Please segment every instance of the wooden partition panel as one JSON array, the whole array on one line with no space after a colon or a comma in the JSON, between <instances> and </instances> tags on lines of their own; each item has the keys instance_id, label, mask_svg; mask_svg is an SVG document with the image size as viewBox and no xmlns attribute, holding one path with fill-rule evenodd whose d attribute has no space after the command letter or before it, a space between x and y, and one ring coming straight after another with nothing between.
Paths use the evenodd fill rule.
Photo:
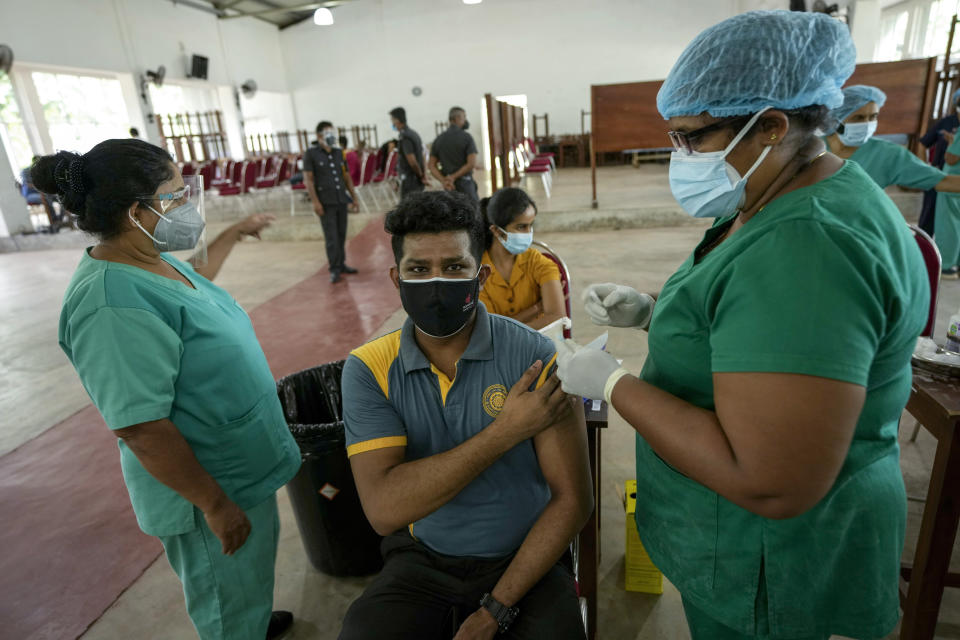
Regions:
<instances>
[{"instance_id":1,"label":"wooden partition panel","mask_svg":"<svg viewBox=\"0 0 960 640\"><path fill-rule=\"evenodd\" d=\"M492 188L494 192L499 188L509 186L520 178L519 165L512 171L510 155L516 148L524 143L524 128L525 116L523 108L496 99L490 94L485 94L488 129L488 144L490 156ZM495 170L498 159L500 167L499 171ZM518 163L523 162L518 157Z\"/></svg>"},{"instance_id":2,"label":"wooden partition panel","mask_svg":"<svg viewBox=\"0 0 960 640\"><path fill-rule=\"evenodd\" d=\"M504 149L503 136L503 127L502 108L503 104L488 93L485 97L488 125L488 144L490 156L490 162L492 189L494 192L499 188L498 184L497 159L502 157ZM503 164L501 159L501 169Z\"/></svg>"},{"instance_id":3,"label":"wooden partition panel","mask_svg":"<svg viewBox=\"0 0 960 640\"><path fill-rule=\"evenodd\" d=\"M875 86L887 94L887 100L881 111L877 132L881 134L906 134L912 136L911 143L921 136L932 116L936 86L936 58L929 58L891 62L864 64L858 65L845 86L859 84Z\"/></svg>"},{"instance_id":4,"label":"wooden partition panel","mask_svg":"<svg viewBox=\"0 0 960 640\"><path fill-rule=\"evenodd\" d=\"M591 90L591 138L594 152L621 151L626 149L661 148L670 145L666 135L667 127L656 106L656 96L663 82L659 81L605 85L592 85Z\"/></svg>"},{"instance_id":5,"label":"wooden partition panel","mask_svg":"<svg viewBox=\"0 0 960 640\"><path fill-rule=\"evenodd\" d=\"M666 133L668 127L656 108L656 97L663 80L654 81L591 86L591 105L590 160L592 179L592 207L597 208L596 171L596 154L604 152L666 147L669 143Z\"/></svg>"}]
</instances>

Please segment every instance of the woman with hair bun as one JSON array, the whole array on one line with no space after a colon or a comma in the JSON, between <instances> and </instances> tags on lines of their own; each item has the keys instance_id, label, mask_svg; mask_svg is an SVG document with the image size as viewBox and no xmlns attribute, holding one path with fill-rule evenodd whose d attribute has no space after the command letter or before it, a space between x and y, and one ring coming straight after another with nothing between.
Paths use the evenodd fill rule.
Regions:
<instances>
[{"instance_id":1,"label":"woman with hair bun","mask_svg":"<svg viewBox=\"0 0 960 640\"><path fill-rule=\"evenodd\" d=\"M85 250L64 297L59 326L59 342L106 423L118 436L124 478L140 528L161 540L170 563L183 584L187 609L201 639L260 639L277 637L293 624L290 612L272 612L274 569L279 527L275 494L298 470L301 455L286 427L272 375L247 315L227 292L211 283L233 246L246 235L257 237L273 217L254 215L226 229L208 248L208 262L196 267L167 253L195 248L205 225L176 166L164 150L135 138L103 141L84 155L62 152L35 160L30 172L40 191L58 195L65 208L76 216L79 227L97 237L97 244Z\"/></svg>"}]
</instances>

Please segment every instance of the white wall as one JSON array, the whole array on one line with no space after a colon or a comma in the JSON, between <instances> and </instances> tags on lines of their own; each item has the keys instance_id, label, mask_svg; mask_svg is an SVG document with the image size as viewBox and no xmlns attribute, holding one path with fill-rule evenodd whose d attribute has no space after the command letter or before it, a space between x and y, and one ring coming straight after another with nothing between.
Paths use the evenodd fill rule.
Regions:
<instances>
[{"instance_id":1,"label":"white wall","mask_svg":"<svg viewBox=\"0 0 960 640\"><path fill-rule=\"evenodd\" d=\"M212 14L162 0L0 0L0 42L10 45L19 61L90 69L140 73L164 64L169 78L186 78L189 54L199 54L209 57L209 83L217 85L237 85L249 78L255 79L261 88L270 91L287 91L278 31L275 26L250 18L219 20Z\"/></svg>"},{"instance_id":2,"label":"white wall","mask_svg":"<svg viewBox=\"0 0 960 640\"><path fill-rule=\"evenodd\" d=\"M329 119L340 125L371 123L379 125L381 142L390 128L388 110L397 105L406 107L410 124L428 142L434 138L433 121L445 119L449 107L457 103L466 109L478 137L481 118L477 107L483 95L527 94L531 114L549 113L551 133L580 132L580 109L590 110L590 84L663 79L687 43L701 30L735 13L772 0L672 0L665 2L626 0L485 0L481 5L465 6L458 0L363 0L334 8L335 26L318 28L309 21L281 32L280 38L299 126L312 130L319 119ZM410 95L414 85L422 87L421 97Z\"/></svg>"},{"instance_id":3,"label":"white wall","mask_svg":"<svg viewBox=\"0 0 960 640\"><path fill-rule=\"evenodd\" d=\"M288 90L278 30L274 25L250 18L219 20L213 14L163 0L0 0L0 42L10 45L14 50L15 68L62 67L77 71L114 72L121 81L132 125L154 141L158 141L155 124L144 122L144 116L153 109L139 100L139 78L146 71L165 65L167 81L209 90L212 95L219 95L219 88L238 86L248 79L254 79L262 90L286 94ZM292 107L277 101L269 101L260 111L283 126L292 122ZM193 53L209 57L208 80L187 80L189 58ZM238 120L232 100L213 106L222 110L227 121L235 124ZM231 156L242 157L239 131L229 131ZM48 152L47 145L39 144L37 151Z\"/></svg>"},{"instance_id":4,"label":"white wall","mask_svg":"<svg viewBox=\"0 0 960 640\"><path fill-rule=\"evenodd\" d=\"M881 22L882 4L880 0L857 0L852 7L852 17L851 32L857 51L857 63L868 63L873 61L876 45L880 37L881 29Z\"/></svg>"}]
</instances>

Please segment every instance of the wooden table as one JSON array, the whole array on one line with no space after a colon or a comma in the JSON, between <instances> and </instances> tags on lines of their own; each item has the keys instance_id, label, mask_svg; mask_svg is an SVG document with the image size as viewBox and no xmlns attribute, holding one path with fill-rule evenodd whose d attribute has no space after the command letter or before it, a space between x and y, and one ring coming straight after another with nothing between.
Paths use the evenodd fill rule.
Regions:
<instances>
[{"instance_id":1,"label":"wooden table","mask_svg":"<svg viewBox=\"0 0 960 640\"><path fill-rule=\"evenodd\" d=\"M926 429L937 439L937 447L913 565L904 564L901 571L900 601L904 612L901 628L900 640L933 640L944 587L960 587L960 573L949 573L949 564L960 520L960 380L936 377L915 367L911 394L906 409Z\"/></svg>"},{"instance_id":2,"label":"wooden table","mask_svg":"<svg viewBox=\"0 0 960 640\"><path fill-rule=\"evenodd\" d=\"M590 404L585 406L589 455L594 495L594 509L579 536L579 561L578 571L580 595L587 600L588 623L587 640L594 640L597 635L598 570L600 559L600 530L601 494L600 490L601 468L601 430L606 428L608 423L608 405L603 401L595 411Z\"/></svg>"},{"instance_id":3,"label":"wooden table","mask_svg":"<svg viewBox=\"0 0 960 640\"><path fill-rule=\"evenodd\" d=\"M579 136L566 137L558 138L555 143L558 148L557 168L562 168L567 166L566 155L568 150L572 150L576 155L576 162L575 166L579 167L584 166L584 158L585 146L583 138Z\"/></svg>"}]
</instances>

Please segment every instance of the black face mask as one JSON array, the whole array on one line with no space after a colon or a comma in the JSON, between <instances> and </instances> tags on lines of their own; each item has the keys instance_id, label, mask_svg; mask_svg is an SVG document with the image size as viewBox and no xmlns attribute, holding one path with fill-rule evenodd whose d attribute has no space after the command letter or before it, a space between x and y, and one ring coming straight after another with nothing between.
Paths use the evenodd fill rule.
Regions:
<instances>
[{"instance_id":1,"label":"black face mask","mask_svg":"<svg viewBox=\"0 0 960 640\"><path fill-rule=\"evenodd\" d=\"M426 335L437 338L447 338L459 333L468 323L476 308L479 289L479 272L473 279L457 279L435 278L427 280L399 280L399 289L403 308L416 326Z\"/></svg>"},{"instance_id":2,"label":"black face mask","mask_svg":"<svg viewBox=\"0 0 960 640\"><path fill-rule=\"evenodd\" d=\"M469 121L467 120L465 120L463 126L462 125L462 130L466 130L469 129Z\"/></svg>"}]
</instances>

